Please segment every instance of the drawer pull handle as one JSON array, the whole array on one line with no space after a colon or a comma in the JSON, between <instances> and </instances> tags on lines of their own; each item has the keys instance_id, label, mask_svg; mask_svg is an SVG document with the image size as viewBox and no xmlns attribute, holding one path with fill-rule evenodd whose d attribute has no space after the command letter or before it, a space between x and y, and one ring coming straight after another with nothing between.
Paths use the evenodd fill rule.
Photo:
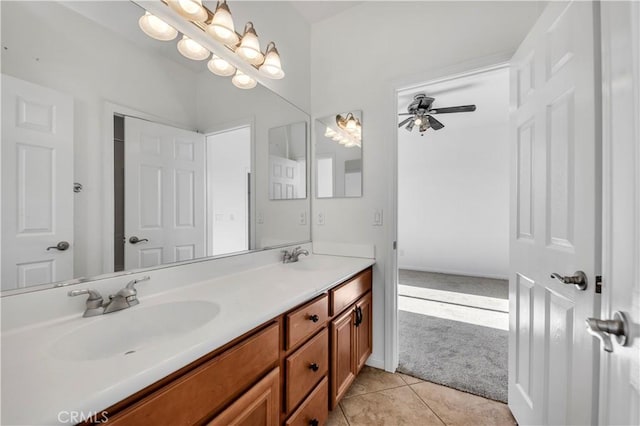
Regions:
<instances>
[{"instance_id":1,"label":"drawer pull handle","mask_svg":"<svg viewBox=\"0 0 640 426\"><path fill-rule=\"evenodd\" d=\"M319 426L319 421L316 419L314 418L309 421L309 426Z\"/></svg>"},{"instance_id":2,"label":"drawer pull handle","mask_svg":"<svg viewBox=\"0 0 640 426\"><path fill-rule=\"evenodd\" d=\"M316 372L320 369L319 368L318 364L314 363L311 363L309 366L309 367L312 371Z\"/></svg>"},{"instance_id":3,"label":"drawer pull handle","mask_svg":"<svg viewBox=\"0 0 640 426\"><path fill-rule=\"evenodd\" d=\"M309 318L312 322L317 323L319 320L319 316L315 314L314 315L310 315Z\"/></svg>"}]
</instances>

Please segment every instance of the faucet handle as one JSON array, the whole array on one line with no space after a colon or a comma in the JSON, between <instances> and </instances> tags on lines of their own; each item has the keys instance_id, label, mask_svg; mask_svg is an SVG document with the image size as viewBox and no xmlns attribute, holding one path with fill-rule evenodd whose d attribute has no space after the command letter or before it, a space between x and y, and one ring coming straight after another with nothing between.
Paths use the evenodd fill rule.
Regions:
<instances>
[{"instance_id":1,"label":"faucet handle","mask_svg":"<svg viewBox=\"0 0 640 426\"><path fill-rule=\"evenodd\" d=\"M77 290L72 290L68 292L68 296L73 297L81 295L88 294L89 296L86 302L86 310L84 315L85 317L99 314L99 311L103 304L103 299L101 295L98 291L91 289L79 289Z\"/></svg>"},{"instance_id":2,"label":"faucet handle","mask_svg":"<svg viewBox=\"0 0 640 426\"><path fill-rule=\"evenodd\" d=\"M150 276L143 276L143 277L136 279L133 280L128 283L125 288L130 289L134 289L135 291L135 286L137 283L150 280Z\"/></svg>"}]
</instances>

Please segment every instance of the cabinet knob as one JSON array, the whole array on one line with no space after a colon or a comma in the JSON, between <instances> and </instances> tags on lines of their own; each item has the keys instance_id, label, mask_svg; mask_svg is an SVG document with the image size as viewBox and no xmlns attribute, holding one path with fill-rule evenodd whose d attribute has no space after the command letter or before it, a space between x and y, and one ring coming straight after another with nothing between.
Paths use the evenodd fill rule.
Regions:
<instances>
[{"instance_id":1,"label":"cabinet knob","mask_svg":"<svg viewBox=\"0 0 640 426\"><path fill-rule=\"evenodd\" d=\"M314 363L311 363L309 366L310 369L315 372L319 370L319 368L318 364Z\"/></svg>"},{"instance_id":2,"label":"cabinet knob","mask_svg":"<svg viewBox=\"0 0 640 426\"><path fill-rule=\"evenodd\" d=\"M311 321L315 323L319 321L319 316L315 314L314 315L310 315L309 318Z\"/></svg>"},{"instance_id":3,"label":"cabinet knob","mask_svg":"<svg viewBox=\"0 0 640 426\"><path fill-rule=\"evenodd\" d=\"M319 421L316 419L314 418L309 421L309 426L319 426Z\"/></svg>"}]
</instances>

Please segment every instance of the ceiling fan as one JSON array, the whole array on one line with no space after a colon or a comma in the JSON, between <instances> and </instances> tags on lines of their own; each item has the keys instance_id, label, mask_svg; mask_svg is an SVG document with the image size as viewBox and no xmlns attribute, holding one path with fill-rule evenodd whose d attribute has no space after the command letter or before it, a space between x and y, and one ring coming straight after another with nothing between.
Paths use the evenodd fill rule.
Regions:
<instances>
[{"instance_id":1,"label":"ceiling fan","mask_svg":"<svg viewBox=\"0 0 640 426\"><path fill-rule=\"evenodd\" d=\"M438 130L446 126L431 115L433 114L451 113L464 112L471 112L476 110L476 106L472 105L438 108L433 108L432 105L435 99L427 96L423 93L415 95L413 101L409 104L407 113L401 113L398 115L411 115L399 123L397 127L407 126L404 128L410 131L417 125L422 137L427 129L432 128Z\"/></svg>"}]
</instances>

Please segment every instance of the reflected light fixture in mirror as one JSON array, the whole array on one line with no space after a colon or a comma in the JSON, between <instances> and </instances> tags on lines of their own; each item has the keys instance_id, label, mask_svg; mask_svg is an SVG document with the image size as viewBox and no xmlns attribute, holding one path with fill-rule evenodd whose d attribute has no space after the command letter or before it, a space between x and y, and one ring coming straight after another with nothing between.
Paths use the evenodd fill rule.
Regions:
<instances>
[{"instance_id":1,"label":"reflected light fixture in mirror","mask_svg":"<svg viewBox=\"0 0 640 426\"><path fill-rule=\"evenodd\" d=\"M249 89L253 88L257 85L257 81L251 77L239 70L238 69L232 79L232 83L237 87L241 89Z\"/></svg>"},{"instance_id":2,"label":"reflected light fixture in mirror","mask_svg":"<svg viewBox=\"0 0 640 426\"><path fill-rule=\"evenodd\" d=\"M257 34L251 21L250 21L245 24L244 32L240 44L236 50L236 53L247 62L253 65L260 65L264 60L264 55L261 53L259 41Z\"/></svg>"},{"instance_id":3,"label":"reflected light fixture in mirror","mask_svg":"<svg viewBox=\"0 0 640 426\"><path fill-rule=\"evenodd\" d=\"M182 39L178 42L177 47L178 51L184 56L189 59L196 60L204 60L208 58L210 53L209 51L197 42L193 40L185 35L183 35Z\"/></svg>"},{"instance_id":4,"label":"reflected light fixture in mirror","mask_svg":"<svg viewBox=\"0 0 640 426\"><path fill-rule=\"evenodd\" d=\"M183 17L191 21L198 22L203 22L207 20L208 16L207 10L202 6L202 0L168 0L168 5Z\"/></svg>"},{"instance_id":5,"label":"reflected light fixture in mirror","mask_svg":"<svg viewBox=\"0 0 640 426\"><path fill-rule=\"evenodd\" d=\"M209 70L214 74L221 76L230 76L235 74L236 68L227 61L221 58L214 54L213 54L207 65Z\"/></svg>"},{"instance_id":6,"label":"reflected light fixture in mirror","mask_svg":"<svg viewBox=\"0 0 640 426\"><path fill-rule=\"evenodd\" d=\"M178 36L178 31L154 15L145 11L145 15L140 18L138 22L140 27L144 33L150 37L160 41L169 41L174 39Z\"/></svg>"},{"instance_id":7,"label":"reflected light fixture in mirror","mask_svg":"<svg viewBox=\"0 0 640 426\"><path fill-rule=\"evenodd\" d=\"M236 32L231 13L226 1L226 0L218 3L211 22L207 27L207 33L211 35L212 37L228 46L232 47L237 45L239 41L239 38Z\"/></svg>"}]
</instances>

